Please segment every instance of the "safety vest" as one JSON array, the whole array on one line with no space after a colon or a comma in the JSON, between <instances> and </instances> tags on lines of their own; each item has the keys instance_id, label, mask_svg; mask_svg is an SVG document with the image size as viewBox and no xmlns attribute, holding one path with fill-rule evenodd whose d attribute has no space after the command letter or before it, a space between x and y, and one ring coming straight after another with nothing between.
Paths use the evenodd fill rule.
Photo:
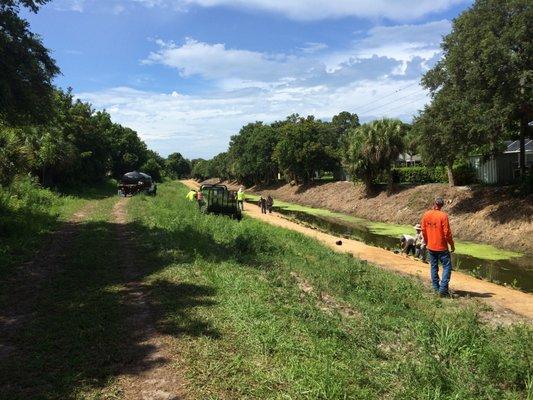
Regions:
<instances>
[{"instance_id":1,"label":"safety vest","mask_svg":"<svg viewBox=\"0 0 533 400\"><path fill-rule=\"evenodd\" d=\"M192 191L191 191L187 193L186 197L189 201L193 201L194 198L196 194L196 192Z\"/></svg>"},{"instance_id":2,"label":"safety vest","mask_svg":"<svg viewBox=\"0 0 533 400\"><path fill-rule=\"evenodd\" d=\"M237 193L237 197L238 201L243 201L245 196L243 191L238 191Z\"/></svg>"}]
</instances>

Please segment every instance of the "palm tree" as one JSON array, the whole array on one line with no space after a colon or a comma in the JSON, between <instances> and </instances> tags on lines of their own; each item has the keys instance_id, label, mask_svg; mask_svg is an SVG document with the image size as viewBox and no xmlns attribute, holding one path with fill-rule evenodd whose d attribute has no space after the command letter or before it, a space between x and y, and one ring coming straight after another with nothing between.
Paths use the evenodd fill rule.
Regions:
<instances>
[{"instance_id":1,"label":"palm tree","mask_svg":"<svg viewBox=\"0 0 533 400\"><path fill-rule=\"evenodd\" d=\"M392 184L392 166L402 152L404 147L403 137L405 133L405 124L396 119L388 119L384 118L360 126L349 133L347 148L344 159L345 165L350 174L362 180L368 191L372 187L377 177L382 173L387 173L390 188Z\"/></svg>"}]
</instances>

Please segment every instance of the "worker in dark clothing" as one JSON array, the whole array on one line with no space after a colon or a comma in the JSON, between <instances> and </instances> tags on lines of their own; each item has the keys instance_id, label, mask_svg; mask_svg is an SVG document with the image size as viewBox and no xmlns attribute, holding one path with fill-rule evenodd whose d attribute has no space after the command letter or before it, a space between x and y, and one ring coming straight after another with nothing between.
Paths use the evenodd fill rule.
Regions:
<instances>
[{"instance_id":1,"label":"worker in dark clothing","mask_svg":"<svg viewBox=\"0 0 533 400\"><path fill-rule=\"evenodd\" d=\"M268 194L266 201L266 205L268 213L271 214L272 212L274 201L273 203L273 199L270 194L269 196Z\"/></svg>"},{"instance_id":2,"label":"worker in dark clothing","mask_svg":"<svg viewBox=\"0 0 533 400\"><path fill-rule=\"evenodd\" d=\"M198 206L201 209L203 207L204 203L204 196L202 192L200 191L199 190L196 194L196 198Z\"/></svg>"},{"instance_id":3,"label":"worker in dark clothing","mask_svg":"<svg viewBox=\"0 0 533 400\"><path fill-rule=\"evenodd\" d=\"M259 200L259 204L261 208L261 212L264 214L268 213L267 212L266 199L261 195Z\"/></svg>"}]
</instances>

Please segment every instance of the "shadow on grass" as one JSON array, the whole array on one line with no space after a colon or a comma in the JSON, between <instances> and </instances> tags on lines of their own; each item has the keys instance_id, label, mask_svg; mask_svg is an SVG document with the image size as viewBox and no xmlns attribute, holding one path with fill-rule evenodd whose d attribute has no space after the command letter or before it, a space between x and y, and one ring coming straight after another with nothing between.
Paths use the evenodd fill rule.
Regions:
<instances>
[{"instance_id":1,"label":"shadow on grass","mask_svg":"<svg viewBox=\"0 0 533 400\"><path fill-rule=\"evenodd\" d=\"M14 210L11 205L0 205L0 281L5 276L10 273L15 265L29 259L38 249L47 247L51 237L50 233L64 224L57 215L48 212L47 207L42 205L31 206L23 201L14 201L18 208ZM89 200L103 199L116 194L116 182L109 180L93 187L80 187L59 191L62 194ZM0 298L1 294L3 288L0 288Z\"/></svg>"},{"instance_id":2,"label":"shadow on grass","mask_svg":"<svg viewBox=\"0 0 533 400\"><path fill-rule=\"evenodd\" d=\"M23 208L15 211L0 208L0 280L12 271L14 265L22 262L30 257L43 243L47 243L48 236L52 230L58 227L61 224L57 217L41 211ZM0 288L0 299L1 297L3 288Z\"/></svg>"},{"instance_id":3,"label":"shadow on grass","mask_svg":"<svg viewBox=\"0 0 533 400\"><path fill-rule=\"evenodd\" d=\"M97 200L106 198L117 194L117 181L110 179L97 184L81 185L61 188L56 191L64 195L68 195L88 200Z\"/></svg>"},{"instance_id":4,"label":"shadow on grass","mask_svg":"<svg viewBox=\"0 0 533 400\"><path fill-rule=\"evenodd\" d=\"M215 294L214 289L210 286L187 283L181 283L176 285L159 279L150 286L154 297L164 301L162 305L157 310L157 328L162 332L174 336L186 335L195 337L204 336L214 339L220 338L220 333L206 321L197 317L189 311L199 307L206 307L216 305L216 302L212 298ZM168 318L164 315L168 313L173 313L172 318Z\"/></svg>"},{"instance_id":5,"label":"shadow on grass","mask_svg":"<svg viewBox=\"0 0 533 400\"><path fill-rule=\"evenodd\" d=\"M52 246L56 255L35 260L25 274L16 274L17 278L0 278L6 300L0 307L0 399L63 398L79 397L80 393L94 393L105 389L113 377L126 374L135 375L170 361L151 356L155 350L148 340L156 332L174 336L204 336L215 341L221 333L199 314L198 309L215 306L213 287L188 283L175 283L159 280L142 286L149 307L140 307L138 303L130 301L128 292L132 279L138 281L175 263L193 262L197 258L219 262L231 258L234 248L230 245L217 243L211 235L191 228L175 231L147 227L138 223L120 225L104 222L90 222L78 224L67 223L64 228L71 232L71 241L64 246ZM132 233L127 239L131 254L125 255L117 234L122 229ZM136 274L133 278L127 271L134 262ZM254 248L243 238L240 243L245 249ZM139 318L148 318L146 323L137 324ZM147 324L155 329L141 328Z\"/></svg>"}]
</instances>

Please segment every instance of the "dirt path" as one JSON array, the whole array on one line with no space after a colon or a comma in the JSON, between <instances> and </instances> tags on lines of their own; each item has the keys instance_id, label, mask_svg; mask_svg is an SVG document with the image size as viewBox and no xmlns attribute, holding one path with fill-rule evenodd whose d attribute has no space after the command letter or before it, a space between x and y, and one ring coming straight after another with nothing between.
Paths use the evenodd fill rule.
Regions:
<instances>
[{"instance_id":1,"label":"dirt path","mask_svg":"<svg viewBox=\"0 0 533 400\"><path fill-rule=\"evenodd\" d=\"M161 334L155 328L152 312L148 299L148 289L141 281L142 274L136 265L134 233L128 228L126 206L130 198L121 198L115 205L113 211L113 219L116 225L117 236L120 247L121 261L125 276L125 301L135 312L127 319L139 348L151 350L140 358L132 354L131 358L133 365L127 365L128 374L119 377L118 384L124 399L153 400L175 400L184 398L184 391L183 382L180 378L181 374L172 367L171 362L173 356L168 348L171 338Z\"/></svg>"},{"instance_id":2,"label":"dirt path","mask_svg":"<svg viewBox=\"0 0 533 400\"><path fill-rule=\"evenodd\" d=\"M358 258L383 268L404 274L418 277L424 281L429 283L429 269L428 265L383 249L367 245L358 241L342 238L342 246L334 244L340 238L298 224L288 220L278 213L267 215L261 213L259 207L249 204L245 212L249 216L259 219L272 225L279 226L299 232L318 240L336 251L350 253ZM496 319L503 323L511 322L521 319L517 314L532 322L533 318L533 295L474 278L454 270L450 284L452 291L462 296L467 296L483 300L493 308L491 319ZM199 185L195 180L184 180L184 184L191 188L197 189Z\"/></svg>"},{"instance_id":3,"label":"dirt path","mask_svg":"<svg viewBox=\"0 0 533 400\"><path fill-rule=\"evenodd\" d=\"M66 251L80 232L81 223L92 213L96 206L96 202L89 202L72 216L68 221L60 225L58 229L53 232L32 259L17 268L13 275L6 284L6 287L15 288L6 295L4 307L0 311L0 361L6 357L17 356L17 349L13 343L13 339L17 333L34 316L36 295L44 283L58 271L64 260Z\"/></svg>"},{"instance_id":4,"label":"dirt path","mask_svg":"<svg viewBox=\"0 0 533 400\"><path fill-rule=\"evenodd\" d=\"M482 186L462 187L450 187L446 184L427 184L410 187L399 187L391 193L384 190L376 192L369 196L361 185L346 181L325 182L317 182L307 185L293 185L280 183L267 186L256 186L248 189L252 194L270 194L276 199L295 204L334 211L376 222L412 225L418 223L423 213L431 207L435 194L440 194L447 200L446 208L457 239L467 241L490 244L499 248L533 254L533 243L530 239L533 235L533 195L525 197L517 196L512 187L486 187ZM222 182L234 190L238 185L234 182ZM219 179L210 179L205 182L217 183Z\"/></svg>"}]
</instances>

